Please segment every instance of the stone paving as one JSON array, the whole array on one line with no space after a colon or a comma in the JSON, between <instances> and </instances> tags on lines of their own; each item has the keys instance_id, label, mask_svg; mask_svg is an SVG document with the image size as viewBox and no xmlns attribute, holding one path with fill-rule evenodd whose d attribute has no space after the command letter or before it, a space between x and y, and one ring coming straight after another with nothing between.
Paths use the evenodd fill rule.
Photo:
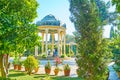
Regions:
<instances>
[{"instance_id":1,"label":"stone paving","mask_svg":"<svg viewBox=\"0 0 120 80\"><path fill-rule=\"evenodd\" d=\"M118 76L112 66L114 63L113 61L112 63L108 65L109 73L109 79L107 80L120 80L120 78L118 78Z\"/></svg>"}]
</instances>

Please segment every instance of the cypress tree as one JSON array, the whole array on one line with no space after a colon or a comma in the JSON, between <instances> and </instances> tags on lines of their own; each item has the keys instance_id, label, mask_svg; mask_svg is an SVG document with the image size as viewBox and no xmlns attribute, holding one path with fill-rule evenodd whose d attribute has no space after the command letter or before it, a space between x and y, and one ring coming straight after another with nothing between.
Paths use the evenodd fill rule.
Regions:
<instances>
[{"instance_id":1,"label":"cypress tree","mask_svg":"<svg viewBox=\"0 0 120 80\"><path fill-rule=\"evenodd\" d=\"M71 16L70 18L71 20L74 24L77 31L80 35L77 42L78 46L78 55L76 59L76 61L78 65L78 75L79 77L84 79L85 80L104 80L106 78L105 75L106 67L107 67L105 63L106 63L104 57L106 54L106 45L105 41L102 37L102 29L101 22L98 9L94 0L69 0L70 4L70 8Z\"/></svg>"}]
</instances>

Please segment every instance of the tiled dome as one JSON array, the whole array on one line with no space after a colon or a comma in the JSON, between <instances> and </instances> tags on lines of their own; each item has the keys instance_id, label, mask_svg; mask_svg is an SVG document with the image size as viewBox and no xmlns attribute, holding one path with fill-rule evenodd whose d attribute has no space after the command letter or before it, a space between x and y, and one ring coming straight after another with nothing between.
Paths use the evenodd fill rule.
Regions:
<instances>
[{"instance_id":1,"label":"tiled dome","mask_svg":"<svg viewBox=\"0 0 120 80\"><path fill-rule=\"evenodd\" d=\"M36 22L37 26L47 25L52 26L61 26L65 28L66 28L66 24L61 24L61 22L54 17L54 16L50 14L50 15L45 16L42 20L37 22L37 24Z\"/></svg>"}]
</instances>

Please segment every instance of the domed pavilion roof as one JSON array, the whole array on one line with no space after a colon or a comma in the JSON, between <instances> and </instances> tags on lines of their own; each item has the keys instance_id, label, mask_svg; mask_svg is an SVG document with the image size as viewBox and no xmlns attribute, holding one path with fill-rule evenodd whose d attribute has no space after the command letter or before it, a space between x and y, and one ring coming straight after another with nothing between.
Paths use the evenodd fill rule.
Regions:
<instances>
[{"instance_id":1,"label":"domed pavilion roof","mask_svg":"<svg viewBox=\"0 0 120 80\"><path fill-rule=\"evenodd\" d=\"M36 22L37 26L49 25L50 26L60 26L66 28L66 24L65 23L63 24L59 21L61 20L57 20L54 16L50 14L50 15L45 16L42 20L37 22L37 24Z\"/></svg>"}]
</instances>

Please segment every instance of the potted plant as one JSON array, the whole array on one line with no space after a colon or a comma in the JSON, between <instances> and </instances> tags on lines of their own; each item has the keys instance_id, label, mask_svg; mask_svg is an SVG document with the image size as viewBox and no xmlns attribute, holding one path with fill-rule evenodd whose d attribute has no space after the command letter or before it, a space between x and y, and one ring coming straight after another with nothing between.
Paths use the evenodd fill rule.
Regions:
<instances>
[{"instance_id":1,"label":"potted plant","mask_svg":"<svg viewBox=\"0 0 120 80\"><path fill-rule=\"evenodd\" d=\"M29 75L31 75L31 74L33 70L36 66L37 60L33 57L35 56L28 56L26 60L24 62L25 69L26 69Z\"/></svg>"},{"instance_id":2,"label":"potted plant","mask_svg":"<svg viewBox=\"0 0 120 80\"><path fill-rule=\"evenodd\" d=\"M18 59L16 58L15 57L13 61L14 69L15 70L19 69L18 68Z\"/></svg>"},{"instance_id":3,"label":"potted plant","mask_svg":"<svg viewBox=\"0 0 120 80\"><path fill-rule=\"evenodd\" d=\"M58 74L60 70L58 66L56 66L54 70L55 75L59 75Z\"/></svg>"},{"instance_id":4,"label":"potted plant","mask_svg":"<svg viewBox=\"0 0 120 80\"><path fill-rule=\"evenodd\" d=\"M70 74L70 68L69 64L65 64L64 67L64 74L65 76L69 76Z\"/></svg>"},{"instance_id":5,"label":"potted plant","mask_svg":"<svg viewBox=\"0 0 120 80\"><path fill-rule=\"evenodd\" d=\"M58 66L59 63L60 65L61 61L59 57L56 57L55 60L55 67L54 71L55 75L59 75L58 74L60 70L60 68Z\"/></svg>"},{"instance_id":6,"label":"potted plant","mask_svg":"<svg viewBox=\"0 0 120 80\"><path fill-rule=\"evenodd\" d=\"M35 63L35 68L34 69L35 73L37 73L39 69L39 63L37 59Z\"/></svg>"},{"instance_id":7,"label":"potted plant","mask_svg":"<svg viewBox=\"0 0 120 80\"><path fill-rule=\"evenodd\" d=\"M21 70L22 68L22 61L20 60L18 60L18 70Z\"/></svg>"},{"instance_id":8,"label":"potted plant","mask_svg":"<svg viewBox=\"0 0 120 80\"><path fill-rule=\"evenodd\" d=\"M49 60L48 62L45 66L45 72L46 74L50 74L51 70L51 65Z\"/></svg>"}]
</instances>

